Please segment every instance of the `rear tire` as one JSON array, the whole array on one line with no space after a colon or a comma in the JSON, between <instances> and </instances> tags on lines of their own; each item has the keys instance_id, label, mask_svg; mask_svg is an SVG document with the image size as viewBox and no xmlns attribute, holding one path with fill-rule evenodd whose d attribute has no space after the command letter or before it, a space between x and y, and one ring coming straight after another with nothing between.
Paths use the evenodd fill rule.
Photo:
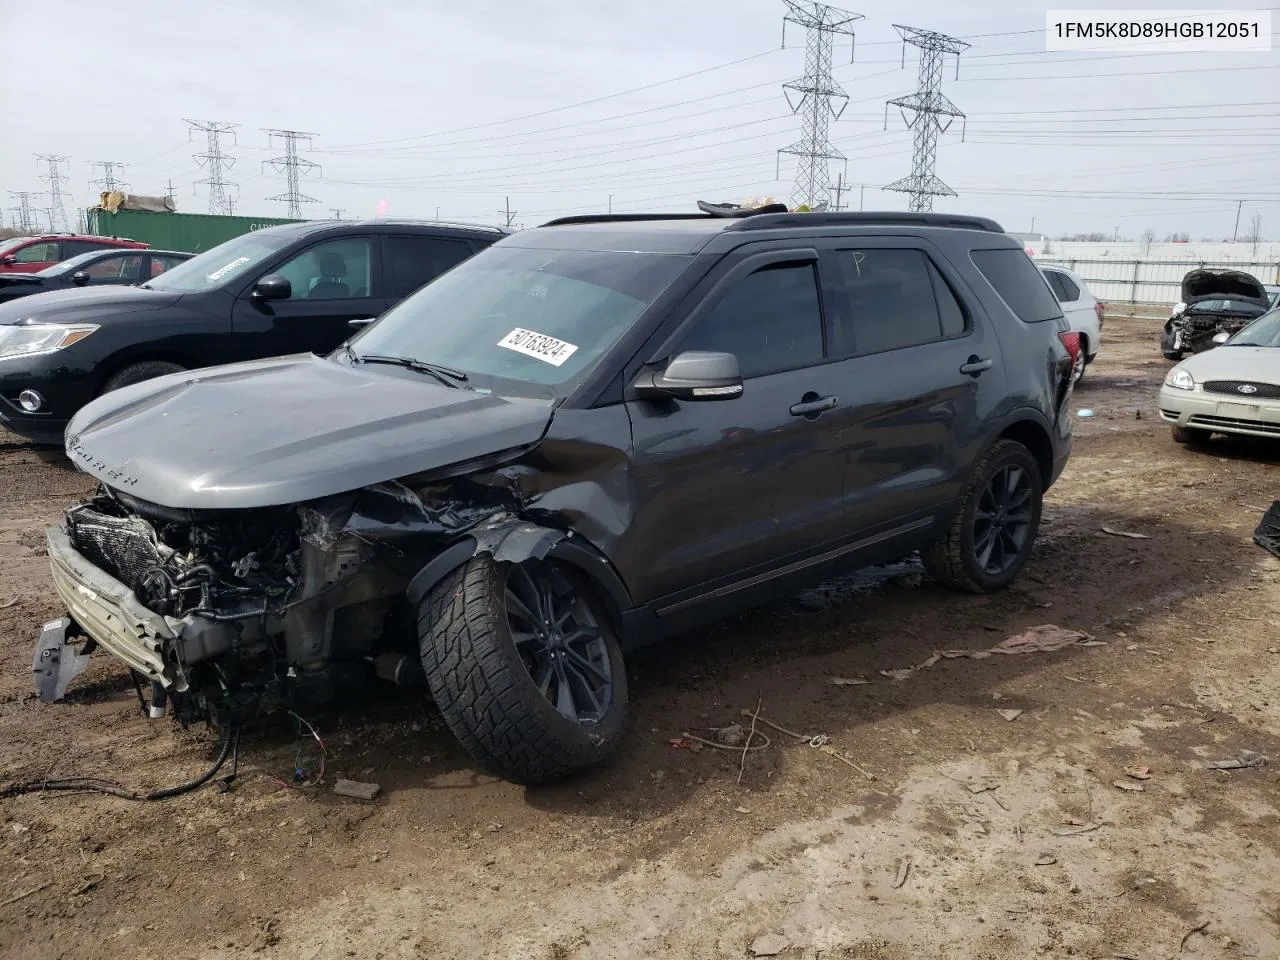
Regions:
<instances>
[{"instance_id":1,"label":"rear tire","mask_svg":"<svg viewBox=\"0 0 1280 960\"><path fill-rule=\"evenodd\" d=\"M476 762L508 780L531 785L562 779L605 760L621 739L627 707L627 683L620 645L597 597L583 578L567 567L548 561L501 565L486 555L468 561L424 597L418 612L418 640L429 689L449 728Z\"/></svg>"},{"instance_id":2,"label":"rear tire","mask_svg":"<svg viewBox=\"0 0 1280 960\"><path fill-rule=\"evenodd\" d=\"M986 593L1006 588L1022 569L1033 547L1042 511L1043 481L1036 459L1026 447L1011 440L999 440L988 449L975 470L959 510L950 529L921 554L925 569L938 581L950 587L976 593Z\"/></svg>"},{"instance_id":3,"label":"rear tire","mask_svg":"<svg viewBox=\"0 0 1280 960\"><path fill-rule=\"evenodd\" d=\"M1202 447L1211 442L1211 433L1205 430L1174 425L1171 429L1172 438L1175 443L1196 447Z\"/></svg>"},{"instance_id":4,"label":"rear tire","mask_svg":"<svg viewBox=\"0 0 1280 960\"><path fill-rule=\"evenodd\" d=\"M129 365L117 372L109 378L103 388L102 393L106 393L151 379L170 374L184 371L186 368L172 362L151 360L153 361L143 361Z\"/></svg>"},{"instance_id":5,"label":"rear tire","mask_svg":"<svg viewBox=\"0 0 1280 960\"><path fill-rule=\"evenodd\" d=\"M1073 372L1073 383L1078 384L1083 378L1086 368L1090 362L1088 352L1089 344L1087 338L1082 334L1079 339L1080 349L1080 358Z\"/></svg>"}]
</instances>

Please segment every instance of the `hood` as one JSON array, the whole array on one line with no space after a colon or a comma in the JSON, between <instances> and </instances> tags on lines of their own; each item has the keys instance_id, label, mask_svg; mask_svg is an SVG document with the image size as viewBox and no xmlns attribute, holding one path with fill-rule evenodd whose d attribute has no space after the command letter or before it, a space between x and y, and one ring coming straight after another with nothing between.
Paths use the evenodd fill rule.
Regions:
<instances>
[{"instance_id":1,"label":"hood","mask_svg":"<svg viewBox=\"0 0 1280 960\"><path fill-rule=\"evenodd\" d=\"M182 294L150 290L128 286L90 287L47 291L11 304L0 305L0 325L12 324L22 321L69 323L109 321L113 313L135 314L142 311L166 308L176 302Z\"/></svg>"},{"instance_id":2,"label":"hood","mask_svg":"<svg viewBox=\"0 0 1280 960\"><path fill-rule=\"evenodd\" d=\"M1216 380L1234 380L1280 384L1280 347L1219 346L1184 360L1181 364L1199 383Z\"/></svg>"},{"instance_id":3,"label":"hood","mask_svg":"<svg viewBox=\"0 0 1280 960\"><path fill-rule=\"evenodd\" d=\"M0 273L0 290L9 287L24 285L24 286L39 285L43 282L45 278L38 277L34 274L22 273Z\"/></svg>"},{"instance_id":4,"label":"hood","mask_svg":"<svg viewBox=\"0 0 1280 960\"><path fill-rule=\"evenodd\" d=\"M345 492L537 443L549 425L553 410L551 402L508 399L438 384L426 377L379 366L348 366L307 354L174 374L108 393L81 409L66 429L67 454L78 467L112 487L153 503L180 509L238 509L289 504Z\"/></svg>"},{"instance_id":5,"label":"hood","mask_svg":"<svg viewBox=\"0 0 1280 960\"><path fill-rule=\"evenodd\" d=\"M1181 300L1188 305L1205 299L1239 299L1253 301L1267 306L1268 297L1261 283L1251 275L1239 271L1198 269L1185 274L1181 286Z\"/></svg>"}]
</instances>

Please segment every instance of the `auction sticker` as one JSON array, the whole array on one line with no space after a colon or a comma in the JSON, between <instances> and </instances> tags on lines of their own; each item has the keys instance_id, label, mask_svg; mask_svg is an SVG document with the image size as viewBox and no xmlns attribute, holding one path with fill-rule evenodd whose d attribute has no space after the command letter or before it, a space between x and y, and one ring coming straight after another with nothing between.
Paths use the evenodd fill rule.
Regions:
<instances>
[{"instance_id":1,"label":"auction sticker","mask_svg":"<svg viewBox=\"0 0 1280 960\"><path fill-rule=\"evenodd\" d=\"M234 260L211 273L207 275L208 281L215 282L230 272L250 261L251 257L245 256Z\"/></svg>"},{"instance_id":2,"label":"auction sticker","mask_svg":"<svg viewBox=\"0 0 1280 960\"><path fill-rule=\"evenodd\" d=\"M521 328L515 328L502 338L496 345L545 362L559 368L578 348L578 346L547 335Z\"/></svg>"}]
</instances>

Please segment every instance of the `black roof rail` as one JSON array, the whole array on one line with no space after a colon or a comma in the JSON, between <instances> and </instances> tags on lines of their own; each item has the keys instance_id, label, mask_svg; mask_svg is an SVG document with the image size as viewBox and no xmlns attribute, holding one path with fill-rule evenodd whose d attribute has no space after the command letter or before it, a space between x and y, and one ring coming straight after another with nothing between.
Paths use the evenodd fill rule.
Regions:
<instances>
[{"instance_id":1,"label":"black roof rail","mask_svg":"<svg viewBox=\"0 0 1280 960\"><path fill-rule=\"evenodd\" d=\"M1005 234L1004 228L991 219L973 216L926 213L896 212L846 212L769 213L745 218L728 226L726 230L749 231L793 227L859 225L911 226L916 225L976 230Z\"/></svg>"},{"instance_id":2,"label":"black roof rail","mask_svg":"<svg viewBox=\"0 0 1280 960\"><path fill-rule=\"evenodd\" d=\"M539 226L543 227L566 225L617 222L633 222L671 220L706 220L719 219L707 214L676 213L662 214L636 213L634 214L590 214L566 216L548 221Z\"/></svg>"}]
</instances>

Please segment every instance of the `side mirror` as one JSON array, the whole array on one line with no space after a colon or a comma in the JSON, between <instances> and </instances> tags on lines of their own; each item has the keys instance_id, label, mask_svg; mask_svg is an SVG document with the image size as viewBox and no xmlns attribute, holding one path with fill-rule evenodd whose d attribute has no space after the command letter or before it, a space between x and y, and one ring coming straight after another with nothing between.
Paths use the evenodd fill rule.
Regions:
<instances>
[{"instance_id":1,"label":"side mirror","mask_svg":"<svg viewBox=\"0 0 1280 960\"><path fill-rule=\"evenodd\" d=\"M0 264L7 265L11 265L17 262L16 256L12 254L8 254L0 256Z\"/></svg>"},{"instance_id":2,"label":"side mirror","mask_svg":"<svg viewBox=\"0 0 1280 960\"><path fill-rule=\"evenodd\" d=\"M733 354L701 351L686 351L672 358L664 371L642 374L634 384L635 394L642 399L725 400L737 398L743 393L743 385L737 358Z\"/></svg>"},{"instance_id":3,"label":"side mirror","mask_svg":"<svg viewBox=\"0 0 1280 960\"><path fill-rule=\"evenodd\" d=\"M265 301L289 299L292 293L291 283L289 279L277 274L268 274L257 281L252 290L251 297L258 301Z\"/></svg>"},{"instance_id":4,"label":"side mirror","mask_svg":"<svg viewBox=\"0 0 1280 960\"><path fill-rule=\"evenodd\" d=\"M77 286L84 286L90 283L90 276L84 271L77 271L71 275L70 281Z\"/></svg>"},{"instance_id":5,"label":"side mirror","mask_svg":"<svg viewBox=\"0 0 1280 960\"><path fill-rule=\"evenodd\" d=\"M1212 338L1212 341L1216 346L1227 342L1230 338L1231 334L1224 332L1220 332Z\"/></svg>"}]
</instances>

